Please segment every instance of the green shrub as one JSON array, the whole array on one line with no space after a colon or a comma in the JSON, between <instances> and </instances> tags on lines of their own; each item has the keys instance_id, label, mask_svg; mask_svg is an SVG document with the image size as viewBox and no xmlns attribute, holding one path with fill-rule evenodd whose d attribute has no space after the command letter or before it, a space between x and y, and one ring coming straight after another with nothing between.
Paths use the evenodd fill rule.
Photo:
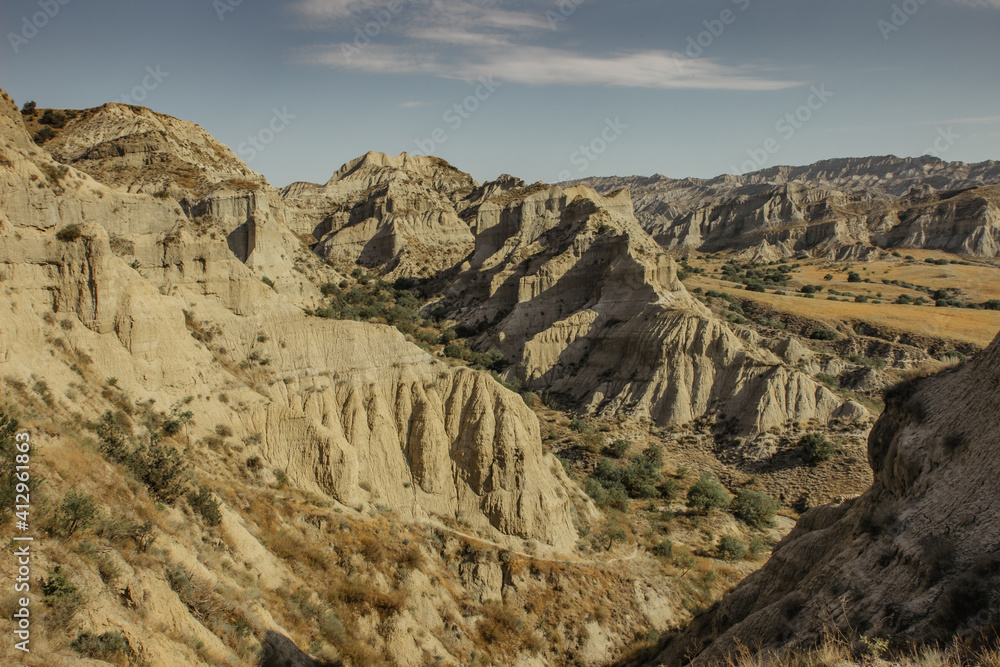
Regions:
<instances>
[{"instance_id":1,"label":"green shrub","mask_svg":"<svg viewBox=\"0 0 1000 667\"><path fill-rule=\"evenodd\" d=\"M67 225L67 226L59 230L56 234L56 239L62 242L73 242L82 237L82 226L77 223Z\"/></svg>"},{"instance_id":2,"label":"green shrub","mask_svg":"<svg viewBox=\"0 0 1000 667\"><path fill-rule=\"evenodd\" d=\"M65 537L70 537L79 530L84 530L92 524L97 514L97 507L92 496L78 492L72 488L66 495L55 514L55 520L56 532Z\"/></svg>"},{"instance_id":3,"label":"green shrub","mask_svg":"<svg viewBox=\"0 0 1000 667\"><path fill-rule=\"evenodd\" d=\"M849 272L847 280L851 283L857 283L862 282L862 278L858 273L854 272Z\"/></svg>"},{"instance_id":4,"label":"green shrub","mask_svg":"<svg viewBox=\"0 0 1000 667\"><path fill-rule=\"evenodd\" d=\"M608 455L614 458L620 459L625 458L630 448L631 444L629 440L625 439L617 439L610 444L607 448Z\"/></svg>"},{"instance_id":5,"label":"green shrub","mask_svg":"<svg viewBox=\"0 0 1000 667\"><path fill-rule=\"evenodd\" d=\"M655 546L653 548L653 552L657 557L669 560L673 558L673 543L668 539L664 539Z\"/></svg>"},{"instance_id":6,"label":"green shrub","mask_svg":"<svg viewBox=\"0 0 1000 667\"><path fill-rule=\"evenodd\" d=\"M591 430L591 426L587 422L582 419L578 417L573 417L568 424L568 428L578 433L585 433Z\"/></svg>"},{"instance_id":7,"label":"green shrub","mask_svg":"<svg viewBox=\"0 0 1000 667\"><path fill-rule=\"evenodd\" d=\"M40 582L44 604L51 609L49 619L54 627L65 628L76 614L83 601L77 587L62 571L62 565L55 565Z\"/></svg>"},{"instance_id":8,"label":"green shrub","mask_svg":"<svg viewBox=\"0 0 1000 667\"><path fill-rule=\"evenodd\" d=\"M92 659L115 664L131 664L137 657L136 653L132 648L124 635L117 631L110 631L98 635L85 631L79 633L71 644L72 648L82 655Z\"/></svg>"},{"instance_id":9,"label":"green shrub","mask_svg":"<svg viewBox=\"0 0 1000 667\"><path fill-rule=\"evenodd\" d=\"M29 101L24 103L21 110L21 114L32 116L36 111L36 101Z\"/></svg>"},{"instance_id":10,"label":"green shrub","mask_svg":"<svg viewBox=\"0 0 1000 667\"><path fill-rule=\"evenodd\" d=\"M830 460L836 452L835 446L821 433L811 432L801 437L799 441L799 446L809 461L815 463Z\"/></svg>"},{"instance_id":11,"label":"green shrub","mask_svg":"<svg viewBox=\"0 0 1000 667\"><path fill-rule=\"evenodd\" d=\"M816 340L830 341L839 339L839 334L833 330L824 328L814 329L809 338Z\"/></svg>"},{"instance_id":12,"label":"green shrub","mask_svg":"<svg viewBox=\"0 0 1000 667\"><path fill-rule=\"evenodd\" d=\"M734 515L752 527L760 529L772 526L779 506L767 495L761 492L741 489L731 503L729 509Z\"/></svg>"},{"instance_id":13,"label":"green shrub","mask_svg":"<svg viewBox=\"0 0 1000 667\"><path fill-rule=\"evenodd\" d=\"M522 398L524 402L528 407L533 408L539 404L540 400L537 394L531 391L527 391L522 394Z\"/></svg>"},{"instance_id":14,"label":"green shrub","mask_svg":"<svg viewBox=\"0 0 1000 667\"><path fill-rule=\"evenodd\" d=\"M706 473L687 491L688 507L696 511L709 512L715 509L724 509L730 505L731 498L722 485L713 475Z\"/></svg>"},{"instance_id":15,"label":"green shrub","mask_svg":"<svg viewBox=\"0 0 1000 667\"><path fill-rule=\"evenodd\" d=\"M753 559L757 559L761 557L770 550L766 541L761 536L755 536L749 541L748 548L748 555Z\"/></svg>"},{"instance_id":16,"label":"green shrub","mask_svg":"<svg viewBox=\"0 0 1000 667\"><path fill-rule=\"evenodd\" d=\"M41 145L56 137L57 133L50 127L43 127L32 137L36 144Z\"/></svg>"},{"instance_id":17,"label":"green shrub","mask_svg":"<svg viewBox=\"0 0 1000 667\"><path fill-rule=\"evenodd\" d=\"M266 276L261 278L261 280L264 284L273 289L275 286L275 282Z\"/></svg>"},{"instance_id":18,"label":"green shrub","mask_svg":"<svg viewBox=\"0 0 1000 667\"><path fill-rule=\"evenodd\" d=\"M217 526L221 524L222 518L220 507L220 503L208 488L200 486L197 492L193 491L188 493L187 498L189 504L203 519L208 526Z\"/></svg>"},{"instance_id":19,"label":"green shrub","mask_svg":"<svg viewBox=\"0 0 1000 667\"><path fill-rule=\"evenodd\" d=\"M720 557L726 560L733 561L743 560L747 552L747 545L735 535L726 534L721 537L718 546L718 552Z\"/></svg>"}]
</instances>

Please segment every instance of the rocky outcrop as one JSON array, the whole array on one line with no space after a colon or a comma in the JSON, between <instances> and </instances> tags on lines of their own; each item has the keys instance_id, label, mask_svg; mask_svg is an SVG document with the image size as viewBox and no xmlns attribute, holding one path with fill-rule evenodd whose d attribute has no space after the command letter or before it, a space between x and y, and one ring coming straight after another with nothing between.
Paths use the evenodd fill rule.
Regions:
<instances>
[{"instance_id":1,"label":"rocky outcrop","mask_svg":"<svg viewBox=\"0 0 1000 667\"><path fill-rule=\"evenodd\" d=\"M919 643L945 641L957 635L973 637L983 630L994 633L1000 618L1000 500L994 491L999 469L995 434L1000 426L996 405L1000 402L1000 335L991 346L966 366L899 386L889 394L887 410L877 422L869 438L869 462L876 478L872 487L859 498L814 509L803 516L793 531L775 548L769 563L742 583L716 607L696 619L684 634L670 643L654 664L680 664L693 655L697 665L717 664L741 646L773 648L806 645L817 641L824 632L860 633Z\"/></svg>"},{"instance_id":2,"label":"rocky outcrop","mask_svg":"<svg viewBox=\"0 0 1000 667\"><path fill-rule=\"evenodd\" d=\"M977 164L947 163L933 158L905 159L891 157L827 160L804 167L777 167L738 176L728 175L707 180L695 179L674 180L663 177L600 178L573 182L594 185L601 193L629 187L636 202L636 215L643 227L668 249L713 252L721 250L747 251L762 244L834 259L864 259L870 250L900 247L936 249L982 257L994 257L1000 230L997 226L998 198L992 184L1000 182L1000 165L992 161Z\"/></svg>"},{"instance_id":3,"label":"rocky outcrop","mask_svg":"<svg viewBox=\"0 0 1000 667\"><path fill-rule=\"evenodd\" d=\"M198 125L136 106L108 102L103 106L78 112L45 146L56 160L85 172L101 182L128 192L151 194L159 192L180 200L196 201L201 198L217 183L224 181L245 182L247 186L263 186L266 182L264 177L248 168L231 149L216 140Z\"/></svg>"},{"instance_id":4,"label":"rocky outcrop","mask_svg":"<svg viewBox=\"0 0 1000 667\"><path fill-rule=\"evenodd\" d=\"M689 295L677 279L674 263L635 221L627 191L604 197L585 187L535 186L508 191L479 205L476 222L476 248L440 306L480 334L475 343L481 349L497 348L511 365L508 373L533 391L556 395L561 405L591 413L648 418L660 425L681 425L711 414L723 428L748 435L798 422L866 419L866 410L839 397L738 336Z\"/></svg>"},{"instance_id":5,"label":"rocky outcrop","mask_svg":"<svg viewBox=\"0 0 1000 667\"><path fill-rule=\"evenodd\" d=\"M393 276L428 277L447 269L464 259L473 246L473 237L468 225L458 215L459 201L479 185L473 179L438 158L403 154L397 157L371 152L342 166L324 186L298 183L283 189L282 194L297 232L310 235L319 240L316 250L320 255L340 263L362 265Z\"/></svg>"},{"instance_id":6,"label":"rocky outcrop","mask_svg":"<svg viewBox=\"0 0 1000 667\"><path fill-rule=\"evenodd\" d=\"M197 395L191 407L204 434L216 423L232 423L253 454L303 488L349 504L381 504L409 517L458 519L503 541L520 536L570 551L577 540L568 505L573 491L558 461L542 453L537 421L520 397L499 386L488 374L450 368L434 360L391 327L308 318L290 295L277 292L259 279L255 258L280 250L282 209L265 191L217 188L199 203L202 218L187 219L177 204L158 197L120 192L59 163L33 144L11 99L0 100L0 132L6 143L0 168L0 277L6 290L0 333L0 375L26 381L43 366L52 392L62 397L91 363L138 400L152 399L164 407ZM256 245L242 251L203 218L233 222L244 217L257 228ZM52 361L54 339L67 356L65 365ZM271 237L260 233L272 224L279 228ZM90 419L86 403L76 406Z\"/></svg>"}]
</instances>

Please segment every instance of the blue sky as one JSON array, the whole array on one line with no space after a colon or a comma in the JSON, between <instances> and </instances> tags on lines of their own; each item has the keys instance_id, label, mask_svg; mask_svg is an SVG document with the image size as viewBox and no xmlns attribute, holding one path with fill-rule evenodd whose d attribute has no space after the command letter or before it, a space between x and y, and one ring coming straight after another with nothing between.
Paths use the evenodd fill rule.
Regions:
<instances>
[{"instance_id":1,"label":"blue sky","mask_svg":"<svg viewBox=\"0 0 1000 667\"><path fill-rule=\"evenodd\" d=\"M369 150L437 154L482 182L507 171L532 183L595 175L654 174L706 177L780 164L804 164L824 158L889 154L918 156L933 151L946 160L1000 159L1000 0L467 0L170 0L5 0L0 11L5 38L0 48L0 85L20 103L32 98L41 107L85 108L129 96L132 101L199 124L235 150L278 187L296 180L325 181L340 164Z\"/></svg>"}]
</instances>

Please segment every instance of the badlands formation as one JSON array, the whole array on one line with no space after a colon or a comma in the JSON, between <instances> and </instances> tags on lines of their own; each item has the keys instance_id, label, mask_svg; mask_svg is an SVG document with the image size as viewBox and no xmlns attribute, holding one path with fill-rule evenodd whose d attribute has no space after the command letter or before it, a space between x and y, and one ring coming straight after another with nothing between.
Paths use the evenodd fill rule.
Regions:
<instances>
[{"instance_id":1,"label":"badlands formation","mask_svg":"<svg viewBox=\"0 0 1000 667\"><path fill-rule=\"evenodd\" d=\"M863 254L900 243L993 257L996 239L995 167L847 161L710 182L687 181L581 185L528 184L508 174L482 185L437 157L369 153L345 164L324 185L301 182L277 190L197 125L119 103L76 112L20 111L5 93L0 100L0 245L2 410L34 433L40 544L35 563L38 648L26 664L81 664L82 658L125 664L521 665L529 667L720 659L748 636L773 649L819 637L835 602L870 620L864 632L884 629L915 640L977 628L966 616L937 620L929 610L963 584L966 565L991 577L989 534L974 540L977 484L988 477L989 410L962 407L969 396L993 396L997 345L959 371L925 380L889 405L869 439L875 484L863 497L811 509L792 530L797 511L862 491L873 481L859 446L881 406L871 397L951 344L842 326L833 332L800 317L777 333L743 323L681 280L690 268L671 251L755 248L778 259L801 251ZM716 485L715 475L738 494L731 513L698 507L698 485ZM837 451L806 456L800 443L830 437ZM789 530L770 561L716 606L713 600L751 573ZM865 365L872 350L893 362L889 369ZM859 626L850 611L831 627ZM949 525L964 546L949 553ZM847 588L821 588L830 573ZM748 518L751 500L768 516ZM995 609L987 592L977 612Z\"/></svg>"}]
</instances>

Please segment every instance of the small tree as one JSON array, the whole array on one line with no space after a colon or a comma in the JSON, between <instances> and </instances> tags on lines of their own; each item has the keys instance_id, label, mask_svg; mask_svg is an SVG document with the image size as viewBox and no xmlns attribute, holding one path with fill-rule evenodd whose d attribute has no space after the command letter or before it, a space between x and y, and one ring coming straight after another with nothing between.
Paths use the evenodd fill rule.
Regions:
<instances>
[{"instance_id":1,"label":"small tree","mask_svg":"<svg viewBox=\"0 0 1000 667\"><path fill-rule=\"evenodd\" d=\"M736 497L732 502L729 509L736 516L754 528L764 528L773 525L778 507L776 503L766 494L756 491L743 489L738 492Z\"/></svg>"},{"instance_id":2,"label":"small tree","mask_svg":"<svg viewBox=\"0 0 1000 667\"><path fill-rule=\"evenodd\" d=\"M92 523L97 513L97 508L93 498L86 494L80 493L73 488L66 495L56 513L56 527L58 532L66 537L71 537L76 531L84 529Z\"/></svg>"},{"instance_id":3,"label":"small tree","mask_svg":"<svg viewBox=\"0 0 1000 667\"><path fill-rule=\"evenodd\" d=\"M742 560L747 552L747 545L735 535L726 534L721 537L718 546L718 552L721 558L731 561L735 561Z\"/></svg>"},{"instance_id":4,"label":"small tree","mask_svg":"<svg viewBox=\"0 0 1000 667\"><path fill-rule=\"evenodd\" d=\"M818 463L824 461L830 460L833 456L836 450L834 446L823 434L815 432L810 432L803 436L799 441L799 445L803 452L811 463Z\"/></svg>"},{"instance_id":5,"label":"small tree","mask_svg":"<svg viewBox=\"0 0 1000 667\"><path fill-rule=\"evenodd\" d=\"M730 504L731 498L722 485L713 475L706 473L688 490L688 507L693 510L707 513L715 509L724 509Z\"/></svg>"}]
</instances>

